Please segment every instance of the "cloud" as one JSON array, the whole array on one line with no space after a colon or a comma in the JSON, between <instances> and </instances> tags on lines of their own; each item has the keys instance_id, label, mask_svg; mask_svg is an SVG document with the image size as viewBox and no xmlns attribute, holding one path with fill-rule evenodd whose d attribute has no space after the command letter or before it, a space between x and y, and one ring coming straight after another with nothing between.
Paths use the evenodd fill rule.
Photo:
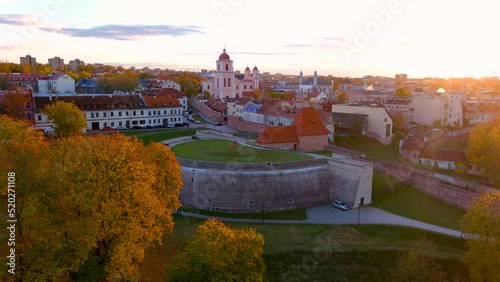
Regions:
<instances>
[{"instance_id":1,"label":"cloud","mask_svg":"<svg viewBox=\"0 0 500 282\"><path fill-rule=\"evenodd\" d=\"M41 28L41 30L59 33L75 37L89 37L119 40L135 40L145 36L160 36L164 35L175 36L179 36L197 33L203 33L201 27L193 26L158 25L104 25L85 29L86 28Z\"/></svg>"},{"instance_id":2,"label":"cloud","mask_svg":"<svg viewBox=\"0 0 500 282\"><path fill-rule=\"evenodd\" d=\"M17 26L21 26L26 24L28 23L28 19L26 15L12 14L10 15L0 15L0 24Z\"/></svg>"}]
</instances>

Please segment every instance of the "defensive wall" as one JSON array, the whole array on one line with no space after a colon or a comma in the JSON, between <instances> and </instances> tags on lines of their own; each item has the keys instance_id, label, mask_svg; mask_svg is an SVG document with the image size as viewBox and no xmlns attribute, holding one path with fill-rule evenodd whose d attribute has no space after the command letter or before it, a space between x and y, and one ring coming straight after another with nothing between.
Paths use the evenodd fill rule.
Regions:
<instances>
[{"instance_id":1,"label":"defensive wall","mask_svg":"<svg viewBox=\"0 0 500 282\"><path fill-rule=\"evenodd\" d=\"M362 197L365 205L371 203L371 199L373 168L371 164L346 158L328 158L304 161L281 163L266 163L254 164L209 162L183 159L178 158L181 165L184 185L181 191L180 200L184 206L200 209L232 213L259 212L263 210L270 211L304 208L328 203L334 199L339 199L344 201L352 207L358 207Z\"/></svg>"}]
</instances>

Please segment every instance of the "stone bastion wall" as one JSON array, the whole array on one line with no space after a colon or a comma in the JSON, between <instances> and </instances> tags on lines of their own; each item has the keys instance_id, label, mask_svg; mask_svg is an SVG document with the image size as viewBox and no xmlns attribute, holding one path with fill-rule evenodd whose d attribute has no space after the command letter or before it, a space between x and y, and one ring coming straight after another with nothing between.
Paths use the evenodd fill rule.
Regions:
<instances>
[{"instance_id":1,"label":"stone bastion wall","mask_svg":"<svg viewBox=\"0 0 500 282\"><path fill-rule=\"evenodd\" d=\"M182 171L183 186L180 197L183 206L199 209L233 213L260 212L264 209L268 211L285 210L309 207L327 203L334 199L340 199L345 201L350 205L356 208L360 198L364 197L364 204L371 204L371 180L373 173L373 165L346 159L318 159L314 160L283 163L271 163L253 164L209 162L183 159L178 158Z\"/></svg>"}]
</instances>

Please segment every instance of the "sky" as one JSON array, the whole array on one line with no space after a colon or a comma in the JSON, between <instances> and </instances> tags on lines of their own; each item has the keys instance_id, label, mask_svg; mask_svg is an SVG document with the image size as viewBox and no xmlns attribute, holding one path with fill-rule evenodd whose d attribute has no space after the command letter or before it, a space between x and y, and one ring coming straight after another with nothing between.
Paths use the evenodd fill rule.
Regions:
<instances>
[{"instance_id":1,"label":"sky","mask_svg":"<svg viewBox=\"0 0 500 282\"><path fill-rule=\"evenodd\" d=\"M257 66L261 72L296 74L312 75L316 71L321 75L360 77L367 75L393 76L398 73L406 73L410 77L467 77L500 76L500 40L496 29L500 24L495 2L488 0L466 1L432 0L355 0L349 1L329 0L288 1L282 0L184 0L180 1L74 0L0 0L0 61L19 63L19 58L28 54L36 58L38 63L48 63L48 58L59 56L67 63L77 57L87 63L99 63L116 65L196 71L215 69L215 62L224 48L234 62L234 69L243 71L245 67Z\"/></svg>"}]
</instances>

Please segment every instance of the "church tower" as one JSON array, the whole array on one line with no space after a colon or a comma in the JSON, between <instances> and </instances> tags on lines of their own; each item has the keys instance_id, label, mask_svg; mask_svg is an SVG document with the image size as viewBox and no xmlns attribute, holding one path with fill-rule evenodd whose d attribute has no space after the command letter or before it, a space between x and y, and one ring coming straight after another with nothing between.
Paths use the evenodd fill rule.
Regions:
<instances>
[{"instance_id":1,"label":"church tower","mask_svg":"<svg viewBox=\"0 0 500 282\"><path fill-rule=\"evenodd\" d=\"M260 85L260 76L258 68L255 65L252 71L253 88L255 89L259 89Z\"/></svg>"},{"instance_id":2,"label":"church tower","mask_svg":"<svg viewBox=\"0 0 500 282\"><path fill-rule=\"evenodd\" d=\"M302 85L303 83L303 74L301 69L299 76L299 85Z\"/></svg>"},{"instance_id":3,"label":"church tower","mask_svg":"<svg viewBox=\"0 0 500 282\"><path fill-rule=\"evenodd\" d=\"M232 61L224 48L222 53L219 58L216 62L216 70L214 74L214 90L211 97L218 99L225 98L232 98L236 97L236 87L233 65L233 61Z\"/></svg>"},{"instance_id":4,"label":"church tower","mask_svg":"<svg viewBox=\"0 0 500 282\"><path fill-rule=\"evenodd\" d=\"M313 78L313 86L317 86L317 82L318 78L317 75L317 71L315 70Z\"/></svg>"}]
</instances>

